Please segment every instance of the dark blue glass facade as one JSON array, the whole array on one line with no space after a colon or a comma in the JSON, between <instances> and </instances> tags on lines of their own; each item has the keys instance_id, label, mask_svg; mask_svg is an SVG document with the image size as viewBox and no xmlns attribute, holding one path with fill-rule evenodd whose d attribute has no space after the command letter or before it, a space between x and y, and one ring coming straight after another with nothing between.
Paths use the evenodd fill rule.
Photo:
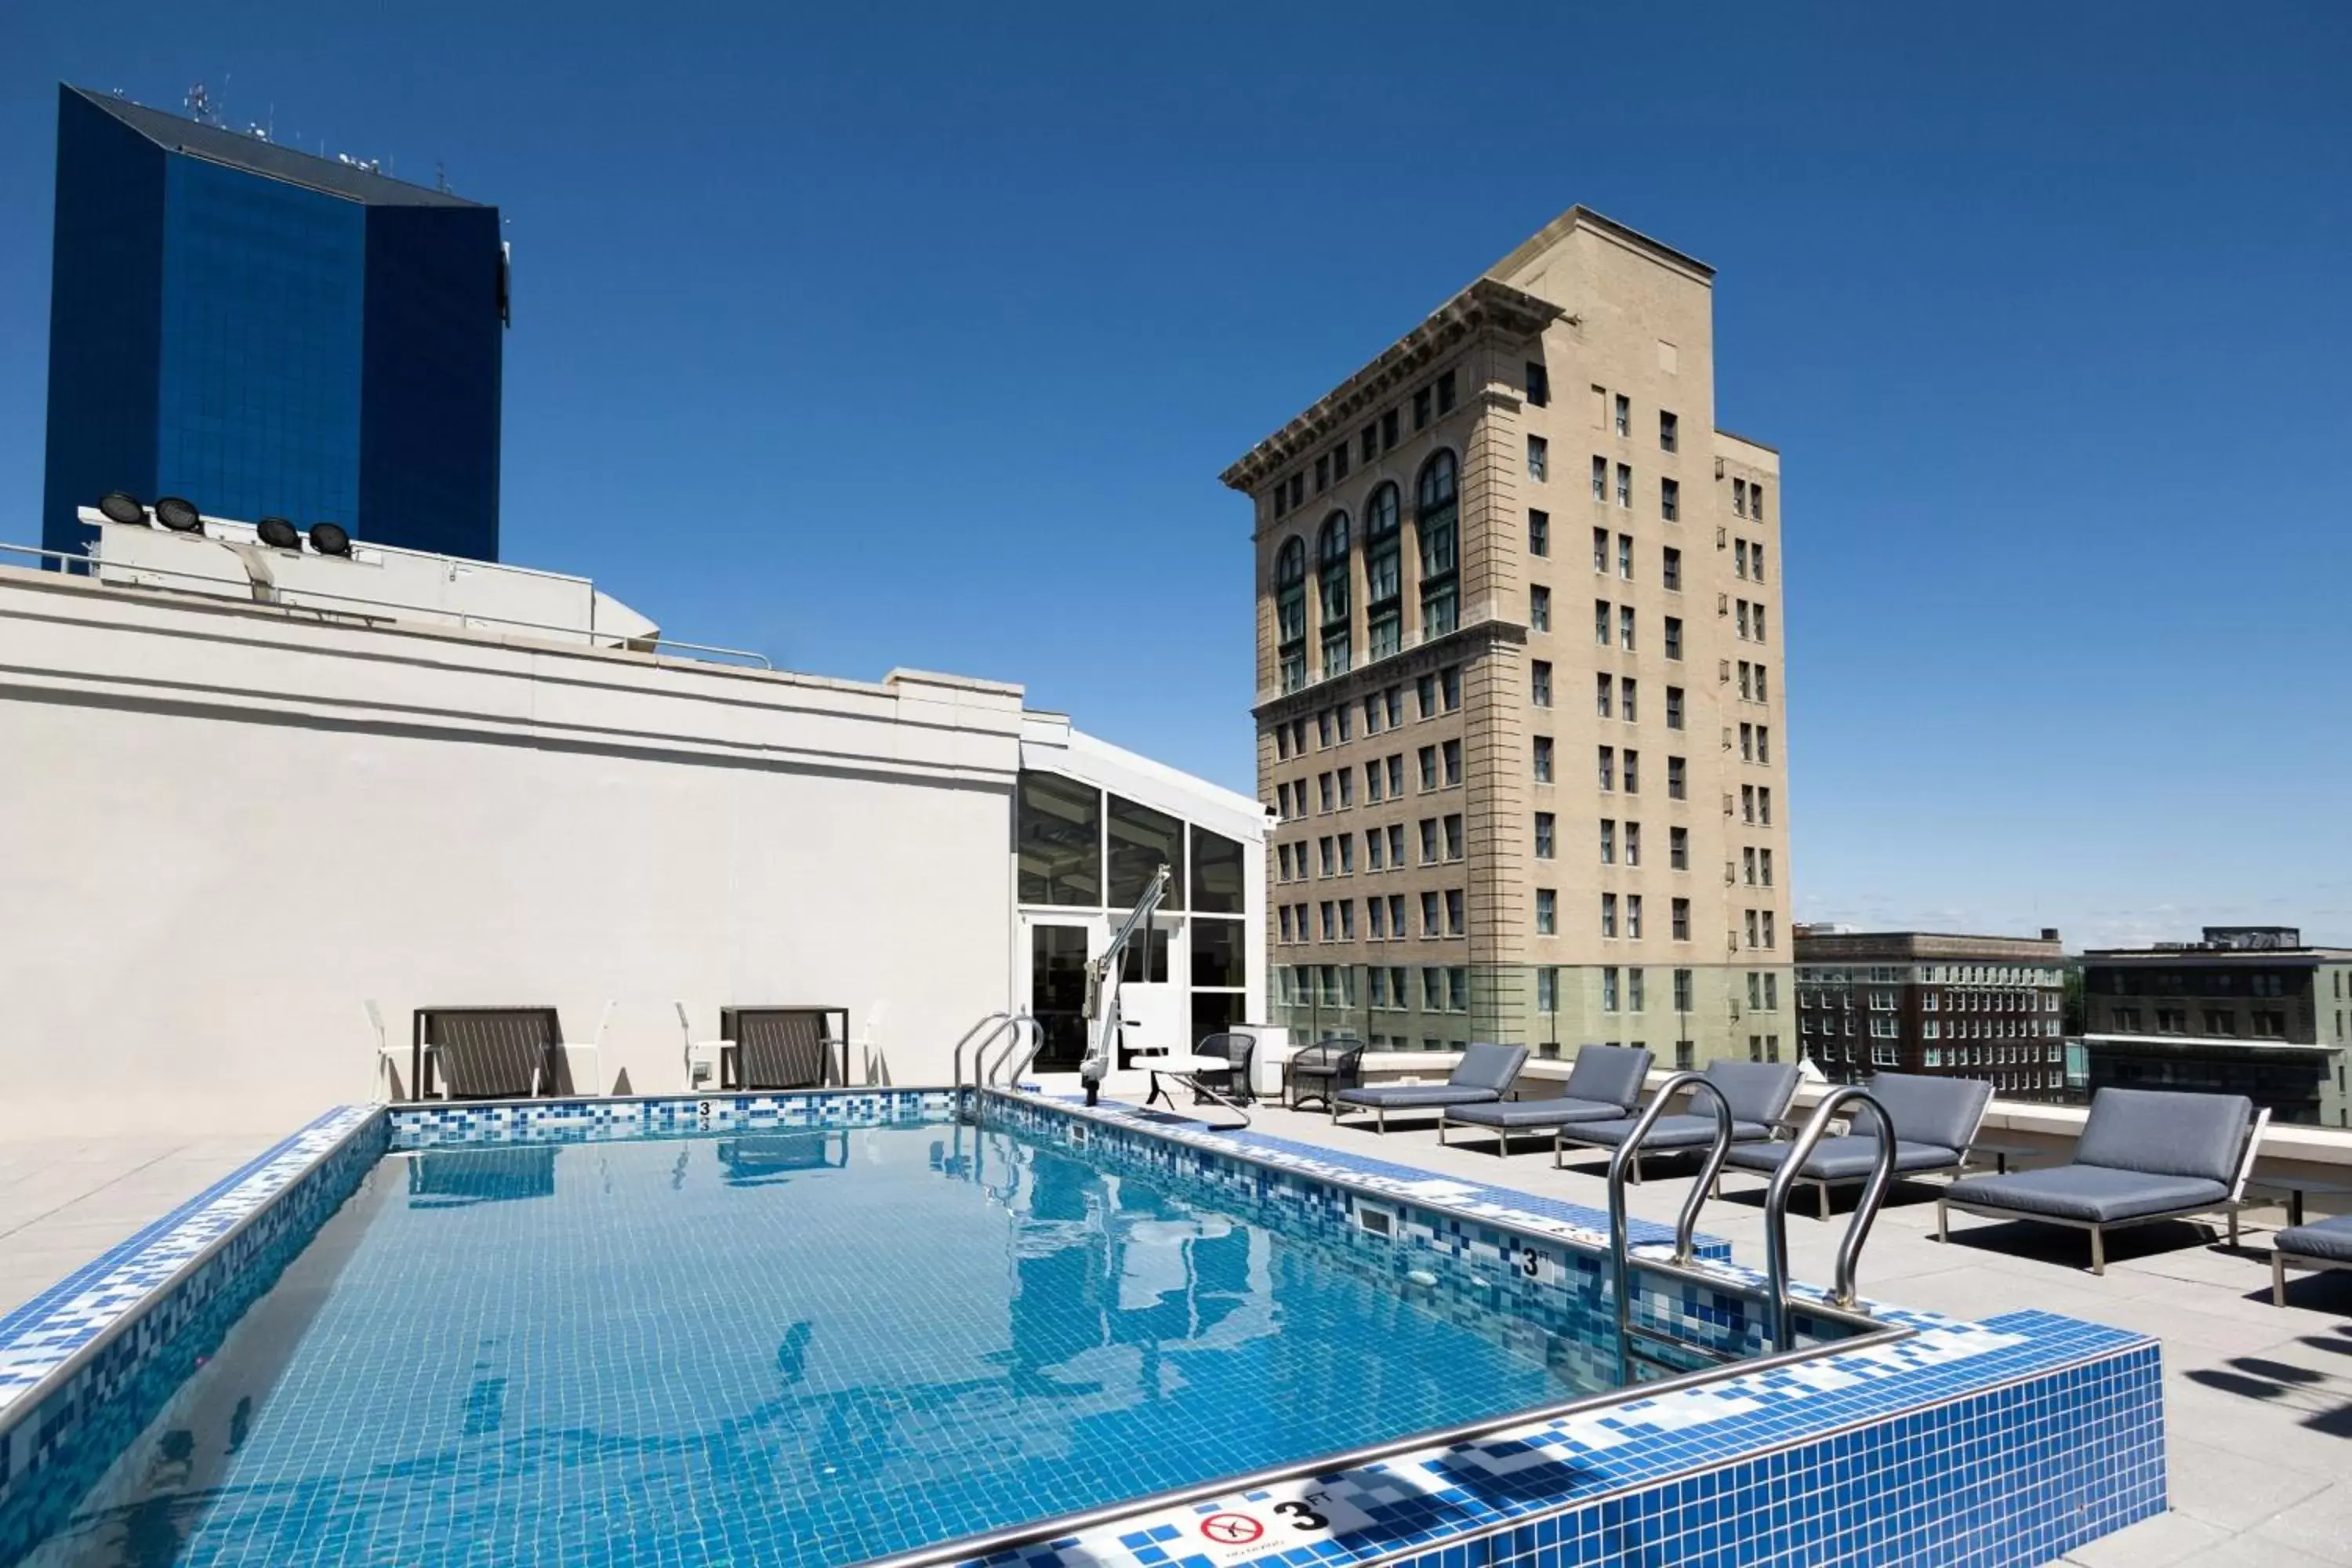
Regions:
<instances>
[{"instance_id":1,"label":"dark blue glass facade","mask_svg":"<svg viewBox=\"0 0 2352 1568\"><path fill-rule=\"evenodd\" d=\"M60 114L45 547L75 552L89 533L73 516L108 489L185 496L214 516L338 522L363 540L496 560L503 272L497 211L66 89Z\"/></svg>"}]
</instances>

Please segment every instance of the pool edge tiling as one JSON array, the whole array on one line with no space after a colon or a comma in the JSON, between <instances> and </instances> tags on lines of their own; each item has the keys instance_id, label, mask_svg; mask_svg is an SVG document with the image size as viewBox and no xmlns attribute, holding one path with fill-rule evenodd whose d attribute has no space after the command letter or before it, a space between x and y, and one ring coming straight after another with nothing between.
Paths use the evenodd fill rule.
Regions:
<instances>
[{"instance_id":1,"label":"pool edge tiling","mask_svg":"<svg viewBox=\"0 0 2352 1568\"><path fill-rule=\"evenodd\" d=\"M381 1106L335 1108L0 1319L0 1560L20 1552L37 1508L41 1482L62 1467L111 1452L148 1418L158 1376L209 1330L224 1330L343 1200L385 1150L386 1127Z\"/></svg>"}]
</instances>

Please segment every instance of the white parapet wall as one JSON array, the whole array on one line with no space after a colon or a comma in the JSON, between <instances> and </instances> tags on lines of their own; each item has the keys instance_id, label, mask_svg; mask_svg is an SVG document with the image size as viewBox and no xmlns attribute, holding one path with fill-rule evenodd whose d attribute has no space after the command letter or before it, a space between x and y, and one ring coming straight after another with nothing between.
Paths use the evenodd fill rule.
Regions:
<instances>
[{"instance_id":1,"label":"white parapet wall","mask_svg":"<svg viewBox=\"0 0 2352 1568\"><path fill-rule=\"evenodd\" d=\"M52 574L0 569L0 1135L70 1129L278 1129L371 1092L375 1053L362 1003L376 1001L405 1075L413 1010L428 1005L554 1005L574 1046L584 1047L613 1003L601 1058L568 1054L579 1087L668 1093L683 1086L677 1000L709 1036L723 1005L819 1004L847 1007L856 1028L874 1015L897 1082L943 1081L948 1047L974 1016L1008 1005L1012 813L1024 727L1019 687L901 670L877 685L728 668L439 626L341 626L274 606L105 587Z\"/></svg>"}]
</instances>

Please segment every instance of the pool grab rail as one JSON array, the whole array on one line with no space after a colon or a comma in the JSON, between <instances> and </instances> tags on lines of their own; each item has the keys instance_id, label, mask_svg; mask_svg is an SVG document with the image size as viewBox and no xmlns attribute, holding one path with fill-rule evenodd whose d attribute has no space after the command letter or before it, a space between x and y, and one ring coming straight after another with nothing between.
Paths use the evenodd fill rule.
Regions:
<instances>
[{"instance_id":1,"label":"pool grab rail","mask_svg":"<svg viewBox=\"0 0 2352 1568\"><path fill-rule=\"evenodd\" d=\"M1618 1341L1621 1384L1632 1384L1630 1361L1637 1336L1685 1349L1695 1349L1687 1342L1633 1322L1632 1313L1632 1276L1626 1190L1628 1176L1637 1169L1642 1146L1671 1101L1681 1092L1704 1093L1713 1100L1715 1129L1706 1161L1684 1204L1677 1220L1673 1262L1682 1268L1691 1263L1698 1215L1720 1174L1731 1144L1732 1119L1728 1102L1719 1087L1702 1071L1681 1071L1669 1078L1652 1099L1629 1134L1612 1152L1607 1173L1611 1279Z\"/></svg>"},{"instance_id":2,"label":"pool grab rail","mask_svg":"<svg viewBox=\"0 0 2352 1568\"><path fill-rule=\"evenodd\" d=\"M1836 1252L1832 1289L1826 1299L1833 1306L1850 1311L1856 1310L1855 1271L1861 1251L1893 1181L1895 1144L1891 1120L1879 1101L1859 1086L1848 1085L1833 1088L1817 1105L1772 1177L1765 1196L1767 1284L1765 1303L1767 1341L1776 1351L1789 1348L1789 1317L1796 1304L1791 1299L1788 1268L1787 1205L1800 1174L1840 1108L1852 1102L1870 1112L1877 1125L1873 1169Z\"/></svg>"}]
</instances>

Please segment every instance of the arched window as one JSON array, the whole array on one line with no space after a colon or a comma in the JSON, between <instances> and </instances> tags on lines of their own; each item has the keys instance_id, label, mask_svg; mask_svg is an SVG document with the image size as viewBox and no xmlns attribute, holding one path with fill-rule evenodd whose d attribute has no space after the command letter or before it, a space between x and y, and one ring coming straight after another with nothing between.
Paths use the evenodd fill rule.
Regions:
<instances>
[{"instance_id":1,"label":"arched window","mask_svg":"<svg viewBox=\"0 0 2352 1568\"><path fill-rule=\"evenodd\" d=\"M1458 593L1456 569L1458 506L1456 461L1451 451L1440 450L1423 466L1417 484L1416 530L1419 542L1423 637L1429 638L1452 631L1458 623Z\"/></svg>"},{"instance_id":2,"label":"arched window","mask_svg":"<svg viewBox=\"0 0 2352 1568\"><path fill-rule=\"evenodd\" d=\"M1303 540L1296 535L1284 542L1278 552L1276 570L1277 627L1277 654L1282 690L1288 693L1306 685L1306 552Z\"/></svg>"},{"instance_id":3,"label":"arched window","mask_svg":"<svg viewBox=\"0 0 2352 1568\"><path fill-rule=\"evenodd\" d=\"M1364 514L1364 551L1367 590L1367 658L1377 658L1399 651L1401 640L1400 497L1394 483L1382 483L1369 497Z\"/></svg>"},{"instance_id":4,"label":"arched window","mask_svg":"<svg viewBox=\"0 0 2352 1568\"><path fill-rule=\"evenodd\" d=\"M1351 562L1348 517L1344 511L1333 511L1323 523L1318 539L1317 571L1322 675L1327 678L1349 668L1351 643L1350 596Z\"/></svg>"}]
</instances>

